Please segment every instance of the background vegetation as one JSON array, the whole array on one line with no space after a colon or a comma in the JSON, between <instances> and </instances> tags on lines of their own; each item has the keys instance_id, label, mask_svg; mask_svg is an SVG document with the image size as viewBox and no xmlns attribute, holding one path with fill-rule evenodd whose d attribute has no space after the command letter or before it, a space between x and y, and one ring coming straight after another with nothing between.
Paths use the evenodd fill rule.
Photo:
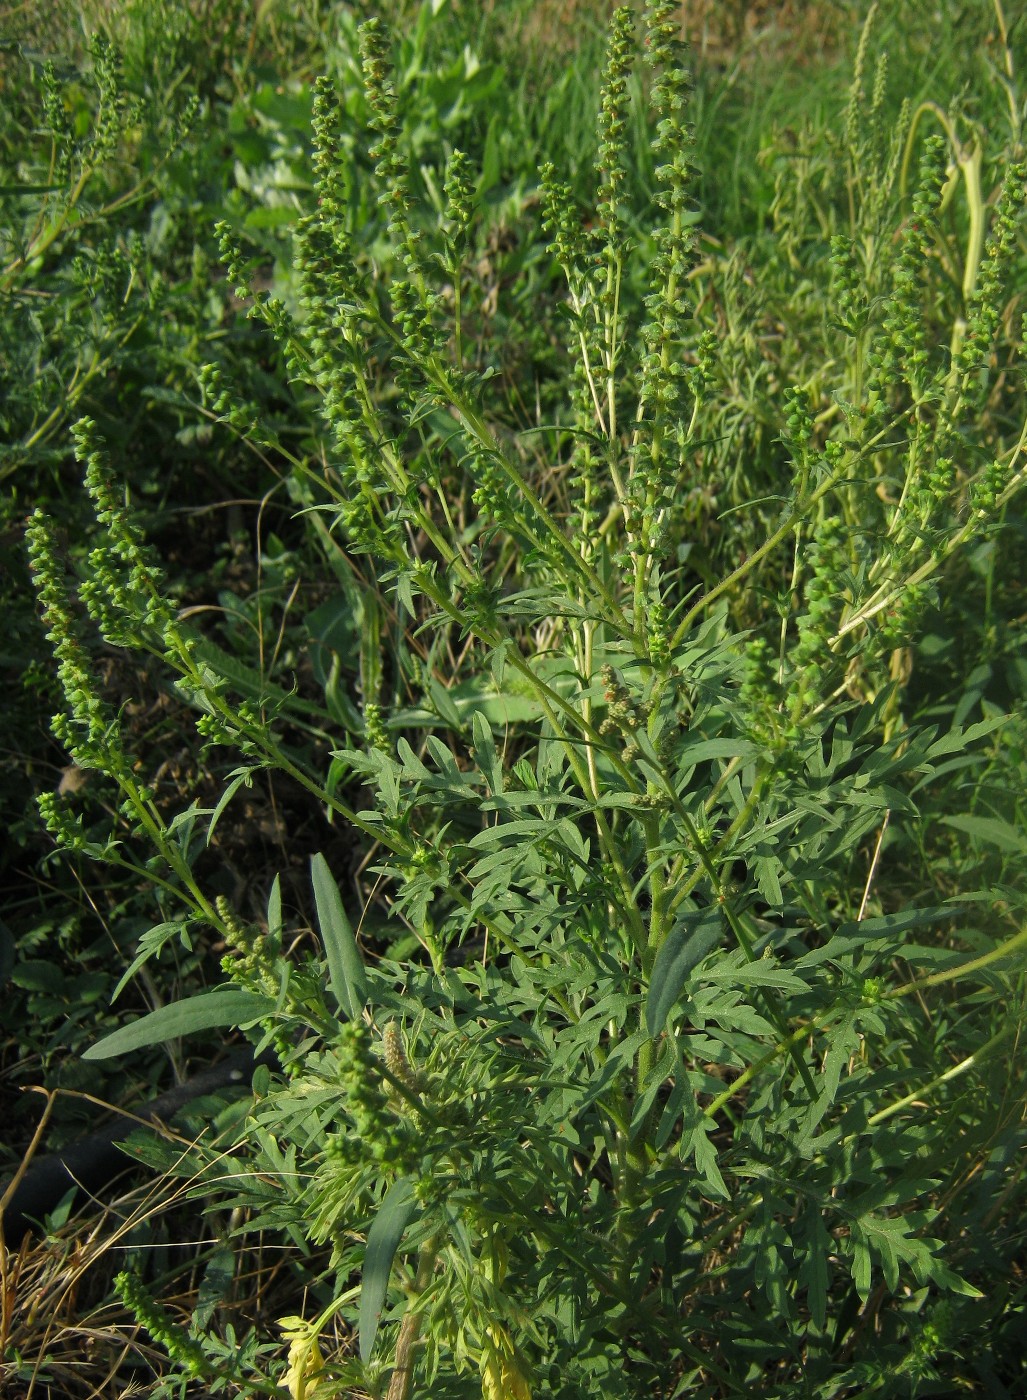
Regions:
<instances>
[{"instance_id":1,"label":"background vegetation","mask_svg":"<svg viewBox=\"0 0 1027 1400\"><path fill-rule=\"evenodd\" d=\"M104 1203L57 1202L41 1233L3 1248L2 1376L14 1396L231 1393L534 1396L1019 1394L1024 1380L1023 990L1024 674L1022 35L996 3L655 6L607 36L612 6L562 4L249 5L237 0L25 8L7 14L0 57L4 736L1 757L4 1176L93 1127L99 1105L140 1103L246 1039L274 1056L247 1092L202 1099L130 1149L149 1169ZM687 85L675 45L679 20L691 43Z\"/></svg>"}]
</instances>

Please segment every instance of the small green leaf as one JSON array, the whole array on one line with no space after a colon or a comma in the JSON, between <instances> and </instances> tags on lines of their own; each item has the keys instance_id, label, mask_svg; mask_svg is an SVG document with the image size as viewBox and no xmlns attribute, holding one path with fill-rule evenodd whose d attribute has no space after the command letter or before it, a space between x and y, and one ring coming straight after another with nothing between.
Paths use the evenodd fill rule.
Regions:
<instances>
[{"instance_id":1,"label":"small green leaf","mask_svg":"<svg viewBox=\"0 0 1027 1400\"><path fill-rule=\"evenodd\" d=\"M267 899L267 936L276 948L281 945L281 876L276 875L271 883L271 892Z\"/></svg>"},{"instance_id":2,"label":"small green leaf","mask_svg":"<svg viewBox=\"0 0 1027 1400\"><path fill-rule=\"evenodd\" d=\"M106 1059L178 1038L198 1031L216 1028L242 1026L269 1015L275 1010L275 1002L268 997L229 986L223 986L182 1001L161 1007L112 1033L86 1050L82 1058L86 1060Z\"/></svg>"},{"instance_id":3,"label":"small green leaf","mask_svg":"<svg viewBox=\"0 0 1027 1400\"><path fill-rule=\"evenodd\" d=\"M280 950L283 926L282 917L282 907L280 877L276 874L269 896L267 913L268 933L271 946L276 952Z\"/></svg>"},{"instance_id":4,"label":"small green leaf","mask_svg":"<svg viewBox=\"0 0 1027 1400\"><path fill-rule=\"evenodd\" d=\"M229 782L212 812L206 835L206 845L210 846L215 827L221 816L240 787L244 786L251 787L254 768L247 767L234 770Z\"/></svg>"},{"instance_id":5,"label":"small green leaf","mask_svg":"<svg viewBox=\"0 0 1027 1400\"><path fill-rule=\"evenodd\" d=\"M872 1277L872 1266L869 1248L862 1236L858 1234L854 1225L852 1236L852 1248L851 1271L854 1285L861 1302L865 1305L869 1297Z\"/></svg>"},{"instance_id":6,"label":"small green leaf","mask_svg":"<svg viewBox=\"0 0 1027 1400\"><path fill-rule=\"evenodd\" d=\"M432 677L429 677L428 687L432 704L441 719L452 728L459 729L462 723L461 716L446 688Z\"/></svg>"},{"instance_id":7,"label":"small green leaf","mask_svg":"<svg viewBox=\"0 0 1027 1400\"><path fill-rule=\"evenodd\" d=\"M416 1209L412 1179L403 1176L392 1185L383 1200L368 1234L365 1257L359 1313L359 1349L361 1360L366 1364L372 1352L386 1295L394 1257L402 1237Z\"/></svg>"},{"instance_id":8,"label":"small green leaf","mask_svg":"<svg viewBox=\"0 0 1027 1400\"><path fill-rule=\"evenodd\" d=\"M478 767L487 780L491 795L494 797L503 792L504 785L502 764L499 758L489 722L483 713L479 711L472 716L472 732L474 745L473 755Z\"/></svg>"},{"instance_id":9,"label":"small green leaf","mask_svg":"<svg viewBox=\"0 0 1027 1400\"><path fill-rule=\"evenodd\" d=\"M193 1314L193 1325L202 1330L208 1327L216 1309L229 1297L235 1279L236 1257L231 1246L224 1246L215 1250L206 1265L198 1287L196 1307Z\"/></svg>"},{"instance_id":10,"label":"small green leaf","mask_svg":"<svg viewBox=\"0 0 1027 1400\"><path fill-rule=\"evenodd\" d=\"M15 986L30 992L43 992L58 996L64 990L65 980L63 972L54 962L46 959L28 959L14 965L11 980Z\"/></svg>"},{"instance_id":11,"label":"small green leaf","mask_svg":"<svg viewBox=\"0 0 1027 1400\"><path fill-rule=\"evenodd\" d=\"M822 1330L826 1322L828 1292L830 1277L829 1259L834 1248L834 1241L824 1225L820 1205L811 1199L807 1204L805 1212L806 1236L808 1253L800 1272L800 1285L805 1284L809 1311L815 1326Z\"/></svg>"},{"instance_id":12,"label":"small green leaf","mask_svg":"<svg viewBox=\"0 0 1027 1400\"><path fill-rule=\"evenodd\" d=\"M143 934L139 941L139 952L119 981L112 994L110 1000L112 1005L117 1000L124 988L132 979L138 970L168 942L177 935L185 941L188 936L188 920L161 923L152 927Z\"/></svg>"},{"instance_id":13,"label":"small green leaf","mask_svg":"<svg viewBox=\"0 0 1027 1400\"><path fill-rule=\"evenodd\" d=\"M352 1021L360 1018L367 998L366 974L353 930L345 913L338 887L322 854L318 853L311 857L311 871L318 922L327 956L331 989L341 1011Z\"/></svg>"},{"instance_id":14,"label":"small green leaf","mask_svg":"<svg viewBox=\"0 0 1027 1400\"><path fill-rule=\"evenodd\" d=\"M668 1016L688 976L694 968L719 942L722 931L722 921L719 909L708 908L686 912L679 917L659 949L652 971L646 1006L646 1025L650 1036L655 1037L663 1031Z\"/></svg>"},{"instance_id":15,"label":"small green leaf","mask_svg":"<svg viewBox=\"0 0 1027 1400\"><path fill-rule=\"evenodd\" d=\"M693 1157L697 1171L704 1180L707 1192L711 1195L720 1199L729 1199L730 1194L719 1168L717 1147L710 1141L708 1134L709 1125L701 1122L689 1133L683 1134L680 1148L682 1160L686 1160L688 1154Z\"/></svg>"}]
</instances>

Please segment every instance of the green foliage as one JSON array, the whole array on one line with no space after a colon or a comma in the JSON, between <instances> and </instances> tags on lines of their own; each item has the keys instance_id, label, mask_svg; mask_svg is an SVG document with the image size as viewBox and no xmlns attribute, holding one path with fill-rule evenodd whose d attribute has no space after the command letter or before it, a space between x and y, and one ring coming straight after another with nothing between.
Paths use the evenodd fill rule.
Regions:
<instances>
[{"instance_id":1,"label":"green foliage","mask_svg":"<svg viewBox=\"0 0 1027 1400\"><path fill-rule=\"evenodd\" d=\"M164 1164L208 1200L230 1153L240 1168L220 1200L308 1252L317 1322L289 1317L290 1368L221 1357L216 1328L172 1326L137 1280L122 1275L121 1297L190 1375L328 1394L563 1396L916 1394L946 1372L966 1378L974 1329L1014 1315L1015 1175L996 1211L972 1185L979 1172L997 1187L1024 1138L1015 1055L1023 1008L1022 676L997 703L987 667L942 699L910 680L912 663L938 666L955 589L975 567L994 582L1019 506L1027 409L1015 288L1023 273L1023 167L1015 108L1008 139L960 138L960 116L933 101L890 118L883 60L867 96L877 6L863 31L846 108L773 152L772 227L706 258L700 237L692 88L673 4L614 15L599 99L590 220L555 160L539 172L540 229L509 298L533 296L549 346L532 435L515 433L520 394L483 279L491 136L472 160L453 141L496 96L496 71L428 64L435 7L427 4L398 54L379 18L343 34L346 59L308 88L249 99L264 136L235 129L258 219L232 201L216 231L228 285L290 385L288 411L270 413L223 362L199 371L206 413L276 468L306 531L301 556L332 588L305 616L315 682L269 675L262 610L240 602L219 646L175 607L92 418L73 430L96 528L71 580L45 512L33 515L28 546L63 697L53 732L78 769L98 774L106 800L42 798L46 826L63 846L159 890L166 916L143 940L123 985L200 927L221 941L223 982L132 1022L92 1047L96 1060L218 1025L242 1026L281 1071L259 1070L247 1119ZM203 862L241 791L269 776L294 785L325 817L365 840L366 861L346 879L323 853L311 858L312 905L324 950L291 935L278 878L259 924L208 891ZM105 646L146 658L171 679L224 782L214 806L160 804L98 679L81 612ZM632 132L650 131L651 209L634 209ZM313 153L283 152L309 97ZM328 1347L328 1322L347 1328L350 1346Z\"/></svg>"}]
</instances>

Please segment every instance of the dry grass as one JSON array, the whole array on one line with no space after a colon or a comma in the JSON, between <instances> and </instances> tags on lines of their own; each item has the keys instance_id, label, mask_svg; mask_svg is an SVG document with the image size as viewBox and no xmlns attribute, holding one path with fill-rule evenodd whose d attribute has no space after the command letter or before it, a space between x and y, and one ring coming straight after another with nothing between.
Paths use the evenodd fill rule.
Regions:
<instances>
[{"instance_id":1,"label":"dry grass","mask_svg":"<svg viewBox=\"0 0 1027 1400\"><path fill-rule=\"evenodd\" d=\"M722 66L736 60L753 65L774 56L800 66L831 55L859 20L858 7L846 0L684 0L680 8L683 31L699 60ZM505 44L522 48L528 58L572 53L585 36L605 27L619 0L538 0L530 5L510 5L507 0L485 0L482 10ZM632 0L639 13L644 7L643 0Z\"/></svg>"},{"instance_id":2,"label":"dry grass","mask_svg":"<svg viewBox=\"0 0 1027 1400\"><path fill-rule=\"evenodd\" d=\"M142 1370L150 1379L168 1364L160 1351L152 1347L120 1305L109 1301L112 1277L123 1265L123 1240L139 1220L142 1191L136 1191L90 1219L77 1218L43 1240L27 1234L16 1251L0 1244L0 1391L7 1400L74 1400L118 1400L127 1394L126 1380L131 1371Z\"/></svg>"}]
</instances>

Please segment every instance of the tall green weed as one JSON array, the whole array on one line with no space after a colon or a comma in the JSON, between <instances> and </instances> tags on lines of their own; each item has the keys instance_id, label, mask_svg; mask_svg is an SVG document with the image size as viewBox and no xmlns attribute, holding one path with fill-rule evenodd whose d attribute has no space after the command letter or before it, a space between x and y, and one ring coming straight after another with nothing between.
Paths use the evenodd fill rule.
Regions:
<instances>
[{"instance_id":1,"label":"tall green weed","mask_svg":"<svg viewBox=\"0 0 1027 1400\"><path fill-rule=\"evenodd\" d=\"M161 810L95 683L46 517L34 516L29 544L66 701L56 733L79 768L100 770L117 790L117 821L89 829L60 801L42 803L51 832L70 849L149 878L181 911L148 933L126 978L182 941L214 936L225 943L224 984L130 1023L88 1052L101 1059L209 1028L241 1025L282 1067L259 1072L229 1194L248 1224L331 1250L309 1315L288 1320L291 1392L488 1397L918 1393L1004 1304L994 1213L972 1178L997 1183L1023 1138L1022 1101L994 1095L1022 1020L1023 900L1008 870L939 862L926 816L1012 857L1023 849L1016 805L983 812L974 802L1020 769L1020 730L983 695L919 721L910 702L910 665L961 561L992 544L1024 481L1023 329L1015 300L1025 176L1017 129L990 150L991 200L947 112L937 135L911 110L885 122L886 71L869 78L870 27L837 136L782 163L766 265L699 257L688 77L672 4L615 15L602 88L593 209L585 212L552 164L540 176L549 261L563 279L563 365L543 387L531 437L515 434L480 275L481 174L454 149L439 183L417 160L384 27L372 20L359 31L369 173L352 156L352 97L321 79L313 97L315 207L298 221L293 278L263 292L240 228L219 229L228 282L275 339L311 421L298 445L212 365L202 375L208 411L277 462L337 585L322 622L316 703L237 665L180 617L119 488L112 458L93 421L79 422L75 441L100 530L77 597L105 642L167 665L205 743L236 765L214 809ZM287 776L364 843L367 858L346 876L315 855L310 874L322 955L298 952L277 880L258 928L204 888L197 858L239 793L266 772ZM270 1383L229 1367L223 1339L166 1327L137 1279L124 1278L120 1293L193 1377ZM655 213L643 229L627 203L633 99L652 102ZM223 1143L182 1162L204 1196L224 1179ZM925 852L919 887L891 868L896 852ZM354 1343L336 1353L321 1339L341 1323Z\"/></svg>"}]
</instances>

